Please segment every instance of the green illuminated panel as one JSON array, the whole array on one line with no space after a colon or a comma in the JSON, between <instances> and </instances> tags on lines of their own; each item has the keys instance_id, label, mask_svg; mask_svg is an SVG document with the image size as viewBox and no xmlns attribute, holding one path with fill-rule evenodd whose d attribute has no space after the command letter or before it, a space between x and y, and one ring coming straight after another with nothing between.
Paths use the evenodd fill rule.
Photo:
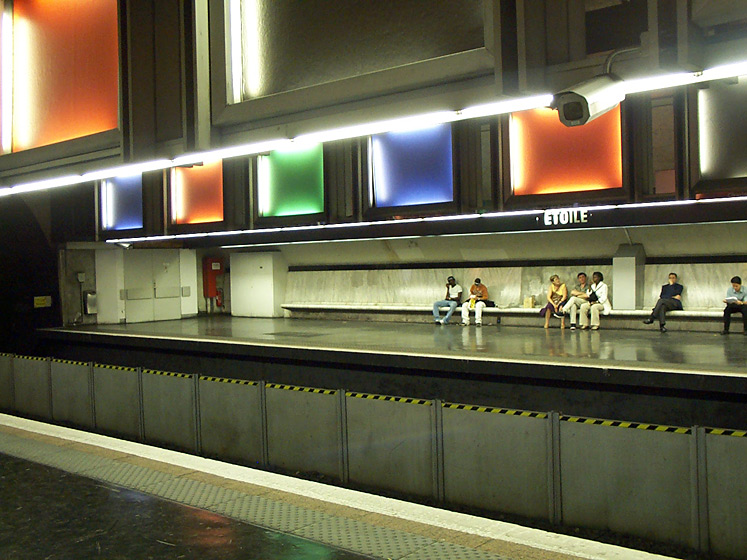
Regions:
<instances>
[{"instance_id":1,"label":"green illuminated panel","mask_svg":"<svg viewBox=\"0 0 747 560\"><path fill-rule=\"evenodd\" d=\"M276 151L266 156L258 156L258 199L260 216L267 217L293 216L320 213L324 211L323 152L322 144L309 148L290 151Z\"/></svg>"}]
</instances>

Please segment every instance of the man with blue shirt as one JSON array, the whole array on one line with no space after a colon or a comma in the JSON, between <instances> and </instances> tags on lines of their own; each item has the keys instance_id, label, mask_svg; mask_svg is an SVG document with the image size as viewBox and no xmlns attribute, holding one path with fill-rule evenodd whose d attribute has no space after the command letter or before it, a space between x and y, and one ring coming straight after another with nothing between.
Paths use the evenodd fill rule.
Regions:
<instances>
[{"instance_id":1,"label":"man with blue shirt","mask_svg":"<svg viewBox=\"0 0 747 560\"><path fill-rule=\"evenodd\" d=\"M728 335L731 321L731 314L736 313L742 313L744 329L743 334L747 335L747 291L742 284L741 277L737 276L731 278L731 286L727 291L726 298L723 302L727 304L724 313L724 327L721 335Z\"/></svg>"},{"instance_id":2,"label":"man with blue shirt","mask_svg":"<svg viewBox=\"0 0 747 560\"><path fill-rule=\"evenodd\" d=\"M450 275L447 279L445 299L437 301L433 305L433 311L434 323L437 324L446 325L459 304L461 300L463 290L461 286L457 284L455 278ZM440 317L440 307L446 307L446 306L450 307L446 315L442 320Z\"/></svg>"},{"instance_id":3,"label":"man with blue shirt","mask_svg":"<svg viewBox=\"0 0 747 560\"><path fill-rule=\"evenodd\" d=\"M682 310L683 308L681 300L681 296L683 291L683 286L677 282L678 277L676 273L670 272L668 276L668 284L663 285L660 294L659 298L649 317L642 322L645 324L651 324L658 318L661 333L667 332L665 325L666 321L665 316L668 311L675 310Z\"/></svg>"}]
</instances>

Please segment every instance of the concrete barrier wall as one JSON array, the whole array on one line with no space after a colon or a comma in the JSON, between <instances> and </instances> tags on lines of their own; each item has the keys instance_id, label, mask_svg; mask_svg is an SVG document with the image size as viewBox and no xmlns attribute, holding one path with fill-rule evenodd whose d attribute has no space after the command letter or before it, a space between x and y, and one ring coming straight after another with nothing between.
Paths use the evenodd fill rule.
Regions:
<instances>
[{"instance_id":1,"label":"concrete barrier wall","mask_svg":"<svg viewBox=\"0 0 747 560\"><path fill-rule=\"evenodd\" d=\"M747 558L747 478L743 477L747 456L747 432L710 428L682 428L560 416L555 413L516 411L415 399L205 377L36 358L0 355L0 405L18 412L248 464L258 464L295 471L320 473L343 481L478 508L665 541L730 558Z\"/></svg>"},{"instance_id":2,"label":"concrete barrier wall","mask_svg":"<svg viewBox=\"0 0 747 560\"><path fill-rule=\"evenodd\" d=\"M269 464L289 470L315 472L342 479L342 447L340 401L337 391L273 384L267 384L266 389L266 405L267 451Z\"/></svg>"},{"instance_id":3,"label":"concrete barrier wall","mask_svg":"<svg viewBox=\"0 0 747 560\"><path fill-rule=\"evenodd\" d=\"M13 369L13 354L0 354L0 409L14 410Z\"/></svg>"},{"instance_id":4,"label":"concrete barrier wall","mask_svg":"<svg viewBox=\"0 0 747 560\"><path fill-rule=\"evenodd\" d=\"M94 364L93 369L94 404L95 422L96 429L105 432L122 435L131 438L142 439L142 400L141 395L140 372L138 368L132 368Z\"/></svg>"},{"instance_id":5,"label":"concrete barrier wall","mask_svg":"<svg viewBox=\"0 0 747 560\"><path fill-rule=\"evenodd\" d=\"M52 360L50 366L50 372L52 399L52 418L58 422L72 424L88 428L94 428L92 384L92 374L91 365L87 363L56 360Z\"/></svg>"},{"instance_id":6,"label":"concrete barrier wall","mask_svg":"<svg viewBox=\"0 0 747 560\"><path fill-rule=\"evenodd\" d=\"M736 432L732 430L714 430L706 435L706 477L708 534L710 542L710 550L715 553L736 558L747 558L747 478L744 473L747 465L747 437L744 432Z\"/></svg>"},{"instance_id":7,"label":"concrete barrier wall","mask_svg":"<svg viewBox=\"0 0 747 560\"><path fill-rule=\"evenodd\" d=\"M164 444L190 451L198 451L197 420L196 377L188 374L142 370L142 381L143 423L145 441Z\"/></svg>"},{"instance_id":8,"label":"concrete barrier wall","mask_svg":"<svg viewBox=\"0 0 747 560\"><path fill-rule=\"evenodd\" d=\"M431 497L436 493L435 452L435 429L433 417L433 402L424 400L346 393L348 463L350 482L411 494Z\"/></svg>"},{"instance_id":9,"label":"concrete barrier wall","mask_svg":"<svg viewBox=\"0 0 747 560\"><path fill-rule=\"evenodd\" d=\"M664 540L688 546L693 544L692 532L691 455L692 436L680 433L565 421L560 422L560 458L562 517L564 524L607 529L615 532L635 535L653 540Z\"/></svg>"},{"instance_id":10,"label":"concrete barrier wall","mask_svg":"<svg viewBox=\"0 0 747 560\"><path fill-rule=\"evenodd\" d=\"M44 358L16 356L13 362L13 381L15 404L15 409L31 416L43 419L51 419L50 366L49 360Z\"/></svg>"},{"instance_id":11,"label":"concrete barrier wall","mask_svg":"<svg viewBox=\"0 0 747 560\"><path fill-rule=\"evenodd\" d=\"M249 465L264 463L264 418L261 395L262 387L257 382L232 380L213 377L200 376L198 384L200 419L199 425L202 454L227 459Z\"/></svg>"},{"instance_id":12,"label":"concrete barrier wall","mask_svg":"<svg viewBox=\"0 0 747 560\"><path fill-rule=\"evenodd\" d=\"M536 518L550 518L549 497L552 468L551 455L547 452L551 430L545 413L521 413L517 411L465 405L445 404L443 408L443 422L444 497L447 502L461 504Z\"/></svg>"}]
</instances>

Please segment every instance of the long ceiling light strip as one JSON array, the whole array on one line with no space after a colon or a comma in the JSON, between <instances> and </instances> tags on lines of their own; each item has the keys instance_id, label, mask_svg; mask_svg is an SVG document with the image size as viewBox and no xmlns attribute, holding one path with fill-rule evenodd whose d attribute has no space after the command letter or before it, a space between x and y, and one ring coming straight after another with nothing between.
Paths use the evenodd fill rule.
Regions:
<instances>
[{"instance_id":1,"label":"long ceiling light strip","mask_svg":"<svg viewBox=\"0 0 747 560\"><path fill-rule=\"evenodd\" d=\"M459 111L442 111L410 116L382 121L377 121L300 135L292 139L280 138L182 155L172 159L164 159L98 170L83 174L29 182L0 188L0 197L73 185L125 175L167 169L173 167L201 164L205 161L255 155L294 147L300 145L347 139L394 131L414 130L445 123L468 119L478 116L492 116L526 109L547 106L552 95L544 95L506 100L496 103L467 108Z\"/></svg>"},{"instance_id":2,"label":"long ceiling light strip","mask_svg":"<svg viewBox=\"0 0 747 560\"><path fill-rule=\"evenodd\" d=\"M509 99L487 104L483 104L454 111L443 111L389 120L366 123L300 135L293 139L281 138L184 155L171 159L164 159L97 170L79 175L70 175L8 186L0 188L0 197L68 186L115 177L119 175L167 169L171 167L199 164L206 160L255 155L293 146L294 142L321 142L347 139L396 130L405 130L480 117L492 116L547 106L552 98L549 93L521 98ZM699 72L670 74L654 77L629 80L624 82L625 93L629 94L740 76L747 75L747 60L736 63L723 65Z\"/></svg>"}]
</instances>

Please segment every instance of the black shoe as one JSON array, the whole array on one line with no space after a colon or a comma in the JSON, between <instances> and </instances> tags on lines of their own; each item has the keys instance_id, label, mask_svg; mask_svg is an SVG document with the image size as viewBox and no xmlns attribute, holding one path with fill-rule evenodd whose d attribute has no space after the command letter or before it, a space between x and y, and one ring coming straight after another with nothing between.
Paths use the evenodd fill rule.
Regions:
<instances>
[{"instance_id":1,"label":"black shoe","mask_svg":"<svg viewBox=\"0 0 747 560\"><path fill-rule=\"evenodd\" d=\"M560 319L564 317L563 313L559 313L555 312L551 315L553 315L553 317Z\"/></svg>"},{"instance_id":2,"label":"black shoe","mask_svg":"<svg viewBox=\"0 0 747 560\"><path fill-rule=\"evenodd\" d=\"M725 329L723 330L722 330L720 334L723 335L728 335L729 333L729 331Z\"/></svg>"},{"instance_id":3,"label":"black shoe","mask_svg":"<svg viewBox=\"0 0 747 560\"><path fill-rule=\"evenodd\" d=\"M664 325L661 325L660 328L660 332L664 333L669 331L668 330Z\"/></svg>"},{"instance_id":4,"label":"black shoe","mask_svg":"<svg viewBox=\"0 0 747 560\"><path fill-rule=\"evenodd\" d=\"M643 324L653 324L654 320L654 319L650 317L644 320L643 319Z\"/></svg>"}]
</instances>

